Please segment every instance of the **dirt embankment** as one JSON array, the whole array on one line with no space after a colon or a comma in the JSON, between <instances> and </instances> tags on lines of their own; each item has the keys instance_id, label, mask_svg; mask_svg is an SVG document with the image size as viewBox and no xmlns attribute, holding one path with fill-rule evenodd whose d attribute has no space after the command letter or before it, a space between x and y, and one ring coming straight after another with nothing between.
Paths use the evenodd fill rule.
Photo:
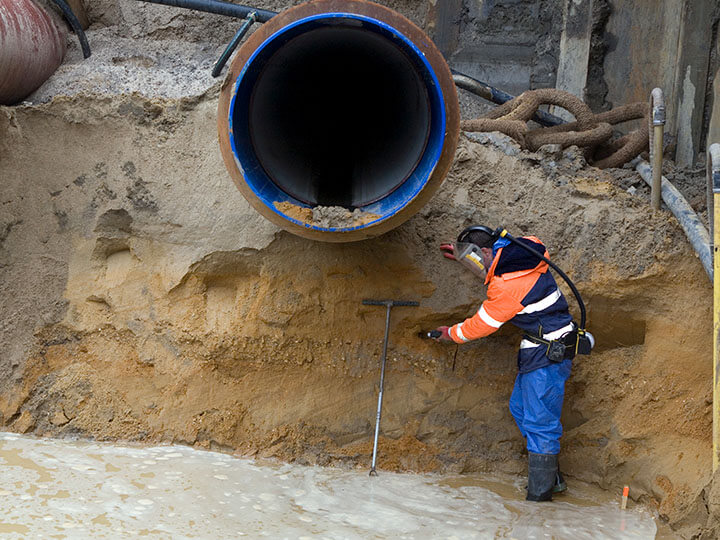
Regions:
<instances>
[{"instance_id":1,"label":"dirt embankment","mask_svg":"<svg viewBox=\"0 0 720 540\"><path fill-rule=\"evenodd\" d=\"M484 297L473 277L440 257L436 246L470 223L502 224L515 234L539 234L559 263L576 280L588 303L590 327L600 343L594 355L576 362L566 401L562 464L569 475L612 488L628 483L635 497L655 504L671 522L680 522L702 497L710 466L711 408L710 362L711 286L673 218L666 211L652 212L643 199L618 188L612 174L588 168L570 151L551 164L540 155L522 153L513 157L463 137L453 170L437 196L407 224L377 239L346 245L314 243L280 232L249 209L226 176L214 138L214 96L188 100L59 98L49 105L4 109L0 117L3 221L1 282L3 312L10 314L2 329L0 412L6 429L43 435L178 442L308 463L367 466L374 415L385 310L361 305L362 298L416 299L422 307L394 309L379 467L406 470L524 470L523 442L506 408L514 377L518 333L509 327L483 341L459 348L419 341L417 331L468 317Z\"/></svg>"}]
</instances>

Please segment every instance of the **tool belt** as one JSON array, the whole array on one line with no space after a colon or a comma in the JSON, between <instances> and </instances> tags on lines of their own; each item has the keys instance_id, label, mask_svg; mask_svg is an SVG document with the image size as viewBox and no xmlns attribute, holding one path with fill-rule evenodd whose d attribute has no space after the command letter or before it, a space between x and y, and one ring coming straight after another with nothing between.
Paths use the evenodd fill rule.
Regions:
<instances>
[{"instance_id":1,"label":"tool belt","mask_svg":"<svg viewBox=\"0 0 720 540\"><path fill-rule=\"evenodd\" d=\"M550 361L557 363L561 362L565 359L573 359L578 354L590 355L592 347L591 342L587 336L584 329L578 329L577 325L573 324L574 329L568 332L556 340L549 340L542 337L542 329L540 329L540 335L536 335L527 333L522 337L533 343L546 346L546 355Z\"/></svg>"}]
</instances>

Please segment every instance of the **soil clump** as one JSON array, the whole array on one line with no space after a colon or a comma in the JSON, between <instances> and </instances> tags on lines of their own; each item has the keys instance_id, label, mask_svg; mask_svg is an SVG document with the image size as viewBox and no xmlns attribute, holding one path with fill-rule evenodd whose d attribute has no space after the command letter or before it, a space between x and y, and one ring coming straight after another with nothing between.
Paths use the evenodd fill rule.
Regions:
<instances>
[{"instance_id":1,"label":"soil clump","mask_svg":"<svg viewBox=\"0 0 720 540\"><path fill-rule=\"evenodd\" d=\"M328 206L302 207L286 201L279 203L275 203L275 207L281 212L286 215L305 224L323 228L345 228L361 226L379 218L379 215L364 211L358 208L353 209L352 211L346 208L337 206Z\"/></svg>"}]
</instances>

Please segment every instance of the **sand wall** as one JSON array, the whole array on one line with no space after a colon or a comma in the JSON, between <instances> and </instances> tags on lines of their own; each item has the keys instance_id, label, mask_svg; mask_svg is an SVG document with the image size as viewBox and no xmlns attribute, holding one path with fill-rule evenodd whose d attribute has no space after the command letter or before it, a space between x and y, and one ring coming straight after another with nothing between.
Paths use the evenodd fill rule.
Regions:
<instances>
[{"instance_id":1,"label":"sand wall","mask_svg":"<svg viewBox=\"0 0 720 540\"><path fill-rule=\"evenodd\" d=\"M441 192L407 224L379 238L343 246L312 242L278 231L249 209L225 174L213 133L216 96L190 100L60 98L48 105L3 109L0 123L3 220L0 285L3 312L0 411L6 429L43 435L178 442L310 463L366 465L369 456L385 310L361 305L363 297L420 300L420 308L396 308L393 314L379 467L420 470L524 470L523 442L506 408L514 377L518 332L508 327L486 340L459 348L421 341L416 332L469 317L483 299L483 288L458 266L441 258L436 246L470 222L505 224L512 232L539 234L561 265L575 278L588 303L590 327L599 340L596 355L576 361L566 400L562 463L568 474L612 488L630 483L634 495L656 503L670 519L677 519L708 478L711 424L710 284L672 217L665 211L653 213L642 199L617 188L611 174L583 167L580 157L569 152L551 165L545 156L522 153L514 157L463 137L454 167Z\"/></svg>"}]
</instances>

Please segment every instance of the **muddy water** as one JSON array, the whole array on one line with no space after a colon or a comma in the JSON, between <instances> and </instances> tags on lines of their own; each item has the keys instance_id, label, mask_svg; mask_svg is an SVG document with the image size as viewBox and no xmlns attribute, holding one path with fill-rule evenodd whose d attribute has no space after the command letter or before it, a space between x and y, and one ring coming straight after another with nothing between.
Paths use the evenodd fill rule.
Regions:
<instances>
[{"instance_id":1,"label":"muddy water","mask_svg":"<svg viewBox=\"0 0 720 540\"><path fill-rule=\"evenodd\" d=\"M0 535L4 538L198 538L217 539L241 537L296 538L422 538L653 539L657 528L650 513L637 507L621 512L619 504L587 486L573 485L570 493L550 504L535 504L522 501L522 478L501 481L475 476L445 476L383 473L371 479L364 470L349 471L257 462L179 446L143 448L79 442L34 439L13 434L0 434Z\"/></svg>"}]
</instances>

